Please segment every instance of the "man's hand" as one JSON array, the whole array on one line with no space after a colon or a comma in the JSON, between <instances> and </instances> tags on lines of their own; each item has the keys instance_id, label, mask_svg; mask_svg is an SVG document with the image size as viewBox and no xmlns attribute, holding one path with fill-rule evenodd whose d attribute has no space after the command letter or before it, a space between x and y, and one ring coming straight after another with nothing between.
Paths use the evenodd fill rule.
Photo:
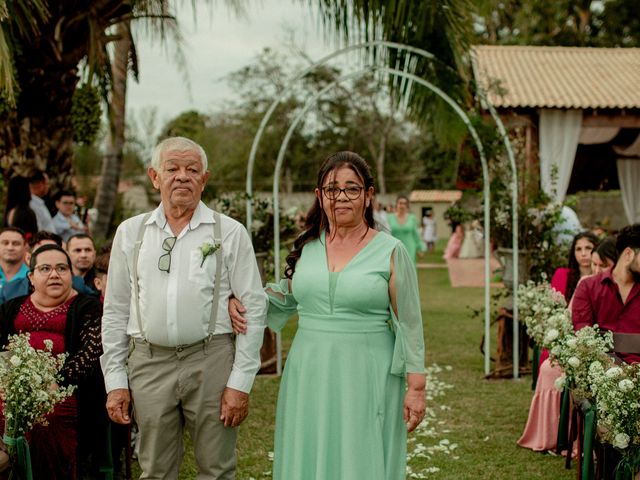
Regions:
<instances>
[{"instance_id":1,"label":"man's hand","mask_svg":"<svg viewBox=\"0 0 640 480\"><path fill-rule=\"evenodd\" d=\"M221 402L221 411L220 420L224 423L225 427L236 427L248 416L249 396L247 393L226 387L223 392Z\"/></svg>"},{"instance_id":2,"label":"man's hand","mask_svg":"<svg viewBox=\"0 0 640 480\"><path fill-rule=\"evenodd\" d=\"M121 424L129 424L131 421L129 414L129 408L131 400L129 389L116 389L108 393L106 407L110 419L116 423Z\"/></svg>"},{"instance_id":3,"label":"man's hand","mask_svg":"<svg viewBox=\"0 0 640 480\"><path fill-rule=\"evenodd\" d=\"M246 312L246 309L238 299L234 297L230 297L228 304L228 310L231 320L233 330L235 334L243 334L247 332L247 320L241 315Z\"/></svg>"}]
</instances>

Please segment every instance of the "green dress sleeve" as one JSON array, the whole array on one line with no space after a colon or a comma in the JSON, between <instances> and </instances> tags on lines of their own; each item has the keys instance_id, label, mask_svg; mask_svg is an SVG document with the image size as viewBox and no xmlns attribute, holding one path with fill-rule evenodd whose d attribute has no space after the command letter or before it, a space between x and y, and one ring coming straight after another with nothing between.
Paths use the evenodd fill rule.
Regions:
<instances>
[{"instance_id":1,"label":"green dress sleeve","mask_svg":"<svg viewBox=\"0 0 640 480\"><path fill-rule=\"evenodd\" d=\"M392 374L404 377L406 373L425 373L425 350L420 298L416 270L404 246L400 242L396 247L393 254L395 281L396 302L398 315L390 307L396 337L391 369Z\"/></svg>"},{"instance_id":2,"label":"green dress sleeve","mask_svg":"<svg viewBox=\"0 0 640 480\"><path fill-rule=\"evenodd\" d=\"M280 331L292 315L297 312L297 302L292 294L289 290L289 282L286 278L277 283L268 283L265 289L269 299L269 305L267 317L267 323L268 327L275 331Z\"/></svg>"}]
</instances>

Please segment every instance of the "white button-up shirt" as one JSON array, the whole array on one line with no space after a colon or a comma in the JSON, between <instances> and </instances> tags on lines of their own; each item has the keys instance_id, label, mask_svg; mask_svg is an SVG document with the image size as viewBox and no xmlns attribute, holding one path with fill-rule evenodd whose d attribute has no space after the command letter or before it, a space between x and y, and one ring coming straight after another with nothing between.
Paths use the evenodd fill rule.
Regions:
<instances>
[{"instance_id":1,"label":"white button-up shirt","mask_svg":"<svg viewBox=\"0 0 640 480\"><path fill-rule=\"evenodd\" d=\"M33 194L32 193L31 198L29 205L36 215L37 225L39 231L47 231L52 233L56 233L56 229L52 219L52 217L43 199Z\"/></svg>"},{"instance_id":2,"label":"white button-up shirt","mask_svg":"<svg viewBox=\"0 0 640 480\"><path fill-rule=\"evenodd\" d=\"M151 214L146 223L137 265L139 293L139 309L136 308L133 290L134 247L142 224L144 214L126 220L118 228L112 245L102 325L103 354L101 360L107 392L120 388L128 388L126 368L130 338L145 339L152 344L170 347L191 344L207 337L209 330L217 256L212 254L204 258L200 247L204 244L214 242L213 211L200 202L189 223L180 233L171 252L170 272L160 271L158 265L160 256L167 253L161 246L166 238L175 236L168 225L162 204ZM260 364L260 348L262 343L268 300L263 290L250 238L245 228L238 222L221 214L222 254L223 263L220 282L220 298L214 334L232 333L232 328L228 310L228 299L232 293L246 307L247 333L236 336L236 351L232 371L226 386L249 393ZM141 332L136 314L139 310L143 332Z\"/></svg>"}]
</instances>

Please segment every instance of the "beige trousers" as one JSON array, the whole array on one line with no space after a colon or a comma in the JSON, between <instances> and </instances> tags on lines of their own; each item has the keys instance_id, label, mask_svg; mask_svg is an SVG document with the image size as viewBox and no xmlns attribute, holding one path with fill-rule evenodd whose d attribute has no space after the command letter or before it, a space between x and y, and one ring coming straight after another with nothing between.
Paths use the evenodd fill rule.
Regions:
<instances>
[{"instance_id":1,"label":"beige trousers","mask_svg":"<svg viewBox=\"0 0 640 480\"><path fill-rule=\"evenodd\" d=\"M196 479L229 480L235 478L237 428L227 428L219 421L221 397L232 368L234 356L234 345L229 335L215 335L208 341L187 347L174 348L158 347L137 341L129 360L129 381L133 399L134 413L140 432L140 452L138 458L142 472L141 479L173 480L177 478L183 454L183 434L185 426L192 439L198 471Z\"/></svg>"}]
</instances>

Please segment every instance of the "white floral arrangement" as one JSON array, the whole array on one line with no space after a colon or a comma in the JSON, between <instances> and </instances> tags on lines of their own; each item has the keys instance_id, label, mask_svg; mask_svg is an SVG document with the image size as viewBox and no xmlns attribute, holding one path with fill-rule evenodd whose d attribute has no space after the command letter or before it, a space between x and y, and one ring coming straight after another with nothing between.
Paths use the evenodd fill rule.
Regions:
<instances>
[{"instance_id":1,"label":"white floral arrangement","mask_svg":"<svg viewBox=\"0 0 640 480\"><path fill-rule=\"evenodd\" d=\"M606 363L610 357L606 354L613 348L613 340L612 333L600 331L598 325L585 327L574 333L565 336L550 350L550 359L553 363L557 363L563 370L563 376L558 378L555 385L558 390L562 390L567 383L570 385L575 395L592 401L593 397L590 386L589 367L594 362Z\"/></svg>"},{"instance_id":2,"label":"white floral arrangement","mask_svg":"<svg viewBox=\"0 0 640 480\"><path fill-rule=\"evenodd\" d=\"M548 321L551 316L566 309L566 302L562 294L553 288L546 282L536 283L530 280L518 287L518 305L520 316L524 321L527 327L527 333L534 341L538 346L542 346L547 332L550 328Z\"/></svg>"},{"instance_id":3,"label":"white floral arrangement","mask_svg":"<svg viewBox=\"0 0 640 480\"><path fill-rule=\"evenodd\" d=\"M68 397L73 393L75 386L59 386L62 380L60 371L66 359L66 354L55 355L51 353L53 345L50 340L45 340L45 350L34 349L29 343L29 333L9 336L7 348L0 361L0 396L3 405L5 420L5 436L14 439L24 436L36 424L47 425L46 415L54 409L55 405Z\"/></svg>"},{"instance_id":4,"label":"white floral arrangement","mask_svg":"<svg viewBox=\"0 0 640 480\"><path fill-rule=\"evenodd\" d=\"M550 356L553 352L557 355L566 337L573 334L573 324L571 320L571 315L569 309L560 309L550 314L546 319L544 323L545 328L539 346L550 351Z\"/></svg>"},{"instance_id":5,"label":"white floral arrangement","mask_svg":"<svg viewBox=\"0 0 640 480\"><path fill-rule=\"evenodd\" d=\"M640 364L630 364L614 365L612 360L604 362L595 361L590 364L588 374L591 390L595 397L597 413L598 434L601 440L624 452L628 447L640 445Z\"/></svg>"}]
</instances>

